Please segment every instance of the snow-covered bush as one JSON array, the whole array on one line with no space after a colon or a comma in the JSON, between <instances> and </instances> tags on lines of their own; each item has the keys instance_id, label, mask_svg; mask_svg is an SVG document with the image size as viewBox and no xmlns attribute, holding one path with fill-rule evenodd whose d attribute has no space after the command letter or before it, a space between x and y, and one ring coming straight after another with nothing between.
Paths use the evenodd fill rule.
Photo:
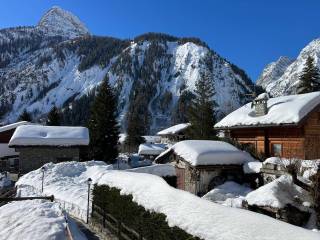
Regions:
<instances>
[{"instance_id":1,"label":"snow-covered bush","mask_svg":"<svg viewBox=\"0 0 320 240\"><path fill-rule=\"evenodd\" d=\"M123 223L131 228L146 239L162 240L164 239L168 240L183 239L193 240L200 239L191 235L176 226L172 227L169 226L166 220L166 215L159 213L149 211L132 200L134 196L120 194L120 189L115 188L104 185L98 186L96 185L93 191L93 202L92 221L96 224L104 225L100 216L106 216L106 213L110 214L119 221Z\"/></svg>"}]
</instances>

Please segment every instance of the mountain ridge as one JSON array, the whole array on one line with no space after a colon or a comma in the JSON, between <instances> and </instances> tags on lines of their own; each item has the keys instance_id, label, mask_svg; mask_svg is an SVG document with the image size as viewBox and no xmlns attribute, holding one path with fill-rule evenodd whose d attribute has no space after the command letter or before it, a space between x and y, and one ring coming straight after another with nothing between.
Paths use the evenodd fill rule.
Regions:
<instances>
[{"instance_id":1,"label":"mountain ridge","mask_svg":"<svg viewBox=\"0 0 320 240\"><path fill-rule=\"evenodd\" d=\"M231 63L209 48L207 44L196 38L179 38L165 34L149 33L138 36L131 40L125 40L109 37L101 37L85 34L76 37L53 31L53 34L34 27L1 29L0 32L0 90L0 113L3 122L14 122L24 109L32 113L33 117L39 119L48 112L53 105L70 112L79 99L84 96L88 96L101 82L103 78L107 75L118 96L119 119L124 132L126 127L126 114L130 104L136 104L140 114L146 118L146 133L154 133L160 128L166 127L173 123L185 120L185 113L197 80L204 74L208 74L212 79L216 92L214 99L218 105L216 113L217 117L221 117L250 100L248 95L253 89L253 83L243 70ZM79 122L65 122L69 124L79 124Z\"/></svg>"},{"instance_id":2,"label":"mountain ridge","mask_svg":"<svg viewBox=\"0 0 320 240\"><path fill-rule=\"evenodd\" d=\"M320 38L318 38L313 40L304 47L300 52L296 59L290 60L287 65L283 63L282 67L276 64L278 62L274 62L266 66L262 73L257 81L257 85L264 87L272 96L276 96L296 94L297 88L300 82L299 78L301 74L307 58L309 56L313 57L315 61L314 62L317 67L320 68ZM277 66L277 71L281 74L275 75L271 72L273 71L268 71L271 64Z\"/></svg>"}]
</instances>

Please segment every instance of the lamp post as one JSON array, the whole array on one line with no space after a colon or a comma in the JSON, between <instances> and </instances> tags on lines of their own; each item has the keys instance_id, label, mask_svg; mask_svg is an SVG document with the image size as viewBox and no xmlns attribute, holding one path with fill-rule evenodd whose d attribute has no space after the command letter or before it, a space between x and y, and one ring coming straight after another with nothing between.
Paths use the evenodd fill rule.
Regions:
<instances>
[{"instance_id":1,"label":"lamp post","mask_svg":"<svg viewBox=\"0 0 320 240\"><path fill-rule=\"evenodd\" d=\"M92 179L90 178L89 177L87 181L88 185L88 194L87 209L87 225L89 222L89 214L90 200L90 186L92 182Z\"/></svg>"},{"instance_id":2,"label":"lamp post","mask_svg":"<svg viewBox=\"0 0 320 240\"><path fill-rule=\"evenodd\" d=\"M41 191L43 194L44 182L44 174L46 169L44 166L41 168L42 174L42 184Z\"/></svg>"}]
</instances>

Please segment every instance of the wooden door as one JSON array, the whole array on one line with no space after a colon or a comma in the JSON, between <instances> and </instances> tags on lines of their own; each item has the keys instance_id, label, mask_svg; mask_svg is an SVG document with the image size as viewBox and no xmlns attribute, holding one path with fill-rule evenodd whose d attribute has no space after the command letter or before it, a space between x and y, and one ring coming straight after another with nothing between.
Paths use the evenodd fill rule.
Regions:
<instances>
[{"instance_id":1,"label":"wooden door","mask_svg":"<svg viewBox=\"0 0 320 240\"><path fill-rule=\"evenodd\" d=\"M180 168L176 167L177 184L177 188L180 189L185 190L185 170L184 168Z\"/></svg>"}]
</instances>

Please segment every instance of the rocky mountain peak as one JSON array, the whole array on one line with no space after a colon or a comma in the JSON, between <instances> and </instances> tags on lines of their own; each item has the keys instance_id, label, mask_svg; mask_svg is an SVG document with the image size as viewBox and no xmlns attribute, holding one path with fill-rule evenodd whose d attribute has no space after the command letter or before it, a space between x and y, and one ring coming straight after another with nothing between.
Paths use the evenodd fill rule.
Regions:
<instances>
[{"instance_id":1,"label":"rocky mountain peak","mask_svg":"<svg viewBox=\"0 0 320 240\"><path fill-rule=\"evenodd\" d=\"M81 36L90 34L88 29L85 26L80 20L79 18L70 12L63 9L57 6L54 6L46 12L39 22L37 28L43 31L50 36L56 36L56 35L65 37L69 38L73 38Z\"/></svg>"},{"instance_id":2,"label":"rocky mountain peak","mask_svg":"<svg viewBox=\"0 0 320 240\"><path fill-rule=\"evenodd\" d=\"M278 96L294 94L296 93L297 86L299 85L300 81L299 79L300 77L307 58L309 56L313 57L315 61L314 62L319 69L320 65L320 38L319 38L312 41L303 48L296 59L293 61L284 58L280 58L277 62L274 62L268 65L263 71L260 77L257 82L257 84L262 86L273 96ZM277 71L273 70L276 69Z\"/></svg>"},{"instance_id":3,"label":"rocky mountain peak","mask_svg":"<svg viewBox=\"0 0 320 240\"><path fill-rule=\"evenodd\" d=\"M281 56L278 60L267 65L263 70L260 76L257 81L257 85L259 85L265 88L270 84L275 81L279 79L284 73L290 64L292 64L294 60L291 59L285 56Z\"/></svg>"}]
</instances>

